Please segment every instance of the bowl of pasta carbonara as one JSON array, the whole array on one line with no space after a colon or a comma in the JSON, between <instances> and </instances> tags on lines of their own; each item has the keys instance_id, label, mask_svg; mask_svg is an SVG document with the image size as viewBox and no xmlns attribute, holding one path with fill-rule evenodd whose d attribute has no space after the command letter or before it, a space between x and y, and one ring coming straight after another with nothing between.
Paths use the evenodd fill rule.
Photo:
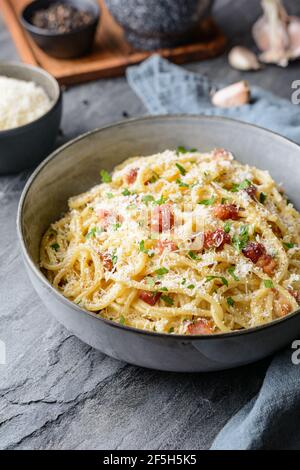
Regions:
<instances>
[{"instance_id":1,"label":"bowl of pasta carbonara","mask_svg":"<svg viewBox=\"0 0 300 470\"><path fill-rule=\"evenodd\" d=\"M220 118L156 117L122 124L93 132L56 152L36 171L25 189L19 210L19 228L29 267L35 272L34 283L43 299L60 321L87 342L109 354L136 364L170 370L208 370L229 367L257 359L271 352L290 340L300 324L297 313L300 301L300 215L290 197L295 196L297 184L294 175L285 176L286 169L293 165L300 152L297 146L281 137L256 127ZM153 145L154 130L166 135L164 148L159 138L157 145ZM32 203L34 194L39 194L40 202ZM190 123L188 144L185 128ZM238 128L241 138L232 139ZM144 133L135 133L139 125ZM282 177L276 182L273 173ZM282 159L283 151L286 158L285 165Z\"/></svg>"}]
</instances>

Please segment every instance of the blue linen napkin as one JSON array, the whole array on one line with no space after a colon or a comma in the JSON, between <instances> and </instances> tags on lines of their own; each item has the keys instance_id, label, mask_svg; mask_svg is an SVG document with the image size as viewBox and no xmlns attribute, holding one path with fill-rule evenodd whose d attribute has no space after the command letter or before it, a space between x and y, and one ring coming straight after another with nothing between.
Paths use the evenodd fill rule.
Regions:
<instances>
[{"instance_id":1,"label":"blue linen napkin","mask_svg":"<svg viewBox=\"0 0 300 470\"><path fill-rule=\"evenodd\" d=\"M170 114L183 113L227 116L269 128L295 141L300 143L300 116L299 107L260 88L252 87L252 100L251 104L229 109L224 109L213 107L210 101L210 92L216 87L208 78L186 70L171 63L157 55L153 55L140 65L127 68L127 79L129 84L143 102L151 114ZM212 449L300 449L300 366L294 365L291 360L292 349L288 349L275 355L268 369L259 393L233 416L224 427L213 442Z\"/></svg>"},{"instance_id":2,"label":"blue linen napkin","mask_svg":"<svg viewBox=\"0 0 300 470\"><path fill-rule=\"evenodd\" d=\"M126 72L128 82L131 87L144 103L150 114L174 114L181 113L225 116L256 124L270 129L300 143L300 117L299 106L294 105L284 99L277 97L273 94L257 87L251 87L252 99L251 104L233 108L217 108L211 105L210 96L210 91L219 86L210 81L207 77L189 71L171 63L156 54L137 66L129 67Z\"/></svg>"}]
</instances>

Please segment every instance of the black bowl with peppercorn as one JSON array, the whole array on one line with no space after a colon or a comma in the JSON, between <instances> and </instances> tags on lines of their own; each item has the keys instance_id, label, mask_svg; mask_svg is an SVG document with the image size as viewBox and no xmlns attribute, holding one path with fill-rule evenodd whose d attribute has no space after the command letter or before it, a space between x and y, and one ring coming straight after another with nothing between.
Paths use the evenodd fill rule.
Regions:
<instances>
[{"instance_id":1,"label":"black bowl with peppercorn","mask_svg":"<svg viewBox=\"0 0 300 470\"><path fill-rule=\"evenodd\" d=\"M94 39L100 15L100 10L96 1L90 0L35 0L24 8L21 14L21 22L23 26L39 47L51 56L62 59L76 58L88 53L91 49Z\"/></svg>"}]
</instances>

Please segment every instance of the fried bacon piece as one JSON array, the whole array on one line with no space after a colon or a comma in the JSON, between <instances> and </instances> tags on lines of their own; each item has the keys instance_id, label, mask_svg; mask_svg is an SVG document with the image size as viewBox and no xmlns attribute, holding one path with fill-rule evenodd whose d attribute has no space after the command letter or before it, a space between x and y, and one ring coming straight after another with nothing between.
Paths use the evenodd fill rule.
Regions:
<instances>
[{"instance_id":1,"label":"fried bacon piece","mask_svg":"<svg viewBox=\"0 0 300 470\"><path fill-rule=\"evenodd\" d=\"M159 299L161 295L161 292L153 292L145 291L141 290L139 294L139 298L151 306L154 306Z\"/></svg>"},{"instance_id":2,"label":"fried bacon piece","mask_svg":"<svg viewBox=\"0 0 300 470\"><path fill-rule=\"evenodd\" d=\"M109 271L112 271L113 267L112 257L111 256L108 252L103 252L105 253L101 253L100 256L102 260L104 268Z\"/></svg>"},{"instance_id":3,"label":"fried bacon piece","mask_svg":"<svg viewBox=\"0 0 300 470\"><path fill-rule=\"evenodd\" d=\"M243 190L253 199L255 199L257 195L257 190L256 186L251 184L252 185L250 185L246 188Z\"/></svg>"},{"instance_id":4,"label":"fried bacon piece","mask_svg":"<svg viewBox=\"0 0 300 470\"><path fill-rule=\"evenodd\" d=\"M170 240L158 240L157 245L157 247L159 254L162 254L165 249L170 251L174 251L178 250L178 246L177 245L174 241Z\"/></svg>"},{"instance_id":5,"label":"fried bacon piece","mask_svg":"<svg viewBox=\"0 0 300 470\"><path fill-rule=\"evenodd\" d=\"M212 156L213 159L224 158L222 159L230 160L230 153L226 150L223 148L218 148L214 149Z\"/></svg>"},{"instance_id":6,"label":"fried bacon piece","mask_svg":"<svg viewBox=\"0 0 300 470\"><path fill-rule=\"evenodd\" d=\"M98 219L101 223L101 225L103 228L107 228L109 225L110 224L109 219L111 218L112 214L112 212L108 210L104 209L99 209L97 212Z\"/></svg>"},{"instance_id":7,"label":"fried bacon piece","mask_svg":"<svg viewBox=\"0 0 300 470\"><path fill-rule=\"evenodd\" d=\"M170 230L174 227L174 215L172 207L168 204L162 204L164 205L156 206L154 209L152 213L151 225L151 229L155 232L160 232L160 233L165 231Z\"/></svg>"},{"instance_id":8,"label":"fried bacon piece","mask_svg":"<svg viewBox=\"0 0 300 470\"><path fill-rule=\"evenodd\" d=\"M256 264L260 257L266 254L266 249L261 243L251 242L247 244L247 245L242 251L244 255L248 258L255 264Z\"/></svg>"},{"instance_id":9,"label":"fried bacon piece","mask_svg":"<svg viewBox=\"0 0 300 470\"><path fill-rule=\"evenodd\" d=\"M239 218L237 205L233 204L218 204L218 205L214 207L213 212L214 216L219 219L224 221L225 220L229 219L236 220Z\"/></svg>"},{"instance_id":10,"label":"fried bacon piece","mask_svg":"<svg viewBox=\"0 0 300 470\"><path fill-rule=\"evenodd\" d=\"M226 233L223 229L218 228L214 231L206 232L204 235L203 249L217 248L221 250L224 246L226 243L230 245L231 239L230 235Z\"/></svg>"},{"instance_id":11,"label":"fried bacon piece","mask_svg":"<svg viewBox=\"0 0 300 470\"><path fill-rule=\"evenodd\" d=\"M129 184L133 184L135 181L136 180L139 168L133 168L129 170L129 171L125 177L125 181Z\"/></svg>"},{"instance_id":12,"label":"fried bacon piece","mask_svg":"<svg viewBox=\"0 0 300 470\"><path fill-rule=\"evenodd\" d=\"M117 215L112 211L105 209L99 209L97 212L98 219L101 224L101 228L106 229L112 224L118 222L122 222L122 216L121 216L117 214Z\"/></svg>"},{"instance_id":13,"label":"fried bacon piece","mask_svg":"<svg viewBox=\"0 0 300 470\"><path fill-rule=\"evenodd\" d=\"M274 273L277 263L271 255L267 254L263 244L254 242L250 242L242 251L244 255L252 261L257 267L261 268L264 272L270 276L274 275Z\"/></svg>"},{"instance_id":14,"label":"fried bacon piece","mask_svg":"<svg viewBox=\"0 0 300 470\"><path fill-rule=\"evenodd\" d=\"M276 268L277 264L273 257L271 255L265 254L261 256L256 263L256 266L262 269L267 275L272 276L274 275L274 272Z\"/></svg>"},{"instance_id":15,"label":"fried bacon piece","mask_svg":"<svg viewBox=\"0 0 300 470\"><path fill-rule=\"evenodd\" d=\"M187 333L191 335L208 335L213 333L213 322L210 320L203 318L199 318L201 319L197 319L194 323L189 324L187 328Z\"/></svg>"}]
</instances>

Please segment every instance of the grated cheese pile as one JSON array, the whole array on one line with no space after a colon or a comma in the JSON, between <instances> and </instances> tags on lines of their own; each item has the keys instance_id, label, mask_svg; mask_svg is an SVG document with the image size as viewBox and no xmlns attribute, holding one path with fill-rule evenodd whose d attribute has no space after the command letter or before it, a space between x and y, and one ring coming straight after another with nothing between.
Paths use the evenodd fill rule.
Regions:
<instances>
[{"instance_id":1,"label":"grated cheese pile","mask_svg":"<svg viewBox=\"0 0 300 470\"><path fill-rule=\"evenodd\" d=\"M0 130L5 130L15 128L29 123L37 119L46 113L51 108L51 101L43 88L32 82L15 79L3 76L0 76Z\"/></svg>"}]
</instances>

